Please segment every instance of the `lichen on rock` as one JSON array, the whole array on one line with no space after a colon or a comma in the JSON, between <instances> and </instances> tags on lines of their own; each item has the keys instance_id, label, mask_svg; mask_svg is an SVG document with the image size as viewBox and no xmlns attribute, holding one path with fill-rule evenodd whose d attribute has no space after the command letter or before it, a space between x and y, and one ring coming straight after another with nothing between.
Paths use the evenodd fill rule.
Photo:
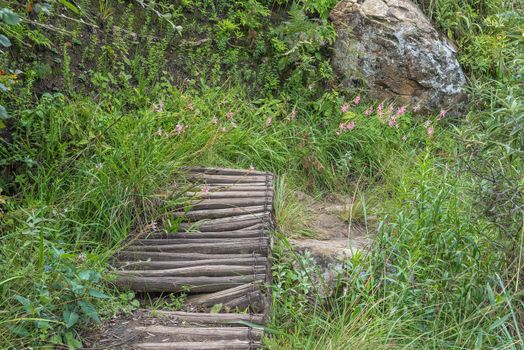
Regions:
<instances>
[{"instance_id":1,"label":"lichen on rock","mask_svg":"<svg viewBox=\"0 0 524 350\"><path fill-rule=\"evenodd\" d=\"M378 99L394 99L420 113L431 113L444 109L454 112L460 112L466 100L464 89L466 82L465 76L456 56L456 50L452 42L438 33L418 7L409 0L342 0L332 11L330 15L338 35L333 52L333 65L343 84L348 87L353 87L363 82L367 84L371 97Z\"/></svg>"}]
</instances>

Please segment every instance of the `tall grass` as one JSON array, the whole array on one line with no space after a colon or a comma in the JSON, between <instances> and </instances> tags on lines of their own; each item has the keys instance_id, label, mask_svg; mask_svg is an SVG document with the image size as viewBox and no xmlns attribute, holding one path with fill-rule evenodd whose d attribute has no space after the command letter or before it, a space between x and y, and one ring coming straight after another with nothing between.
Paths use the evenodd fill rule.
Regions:
<instances>
[{"instance_id":1,"label":"tall grass","mask_svg":"<svg viewBox=\"0 0 524 350\"><path fill-rule=\"evenodd\" d=\"M518 310L522 305L522 292L516 294L503 279L505 266L504 259L505 251L498 246L496 229L486 221L478 221L466 186L448 170L442 167L429 152L423 152L417 159L417 166L406 171L404 178L397 184L393 203L389 203L389 213L380 222L375 245L368 254L356 256L345 266L327 298L317 293L308 293L315 302L307 304L302 311L294 310L302 304L294 302L289 306L290 301L301 297L292 293L286 298L276 298L275 327L281 332L267 341L268 348L335 349L371 349L375 348L416 349L449 349L520 348L523 344L521 317ZM297 266L284 258L275 270L275 278L289 282L292 286L310 285L311 290L316 282L306 274L294 281L284 272L288 263L290 271L297 271ZM284 283L281 287L283 291L294 289Z\"/></svg>"}]
</instances>

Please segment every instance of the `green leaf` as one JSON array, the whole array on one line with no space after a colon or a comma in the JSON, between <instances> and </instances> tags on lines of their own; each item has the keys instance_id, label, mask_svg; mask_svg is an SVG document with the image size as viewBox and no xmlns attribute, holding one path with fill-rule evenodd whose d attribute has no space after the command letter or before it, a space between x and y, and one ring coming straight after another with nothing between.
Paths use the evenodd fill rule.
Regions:
<instances>
[{"instance_id":1,"label":"green leaf","mask_svg":"<svg viewBox=\"0 0 524 350\"><path fill-rule=\"evenodd\" d=\"M213 305L213 306L210 311L210 313L219 313L222 309L223 305L224 304L221 303L217 304Z\"/></svg>"},{"instance_id":2,"label":"green leaf","mask_svg":"<svg viewBox=\"0 0 524 350\"><path fill-rule=\"evenodd\" d=\"M80 271L80 273L78 275L81 280L88 281L90 280L92 271L90 270L82 270L84 271Z\"/></svg>"},{"instance_id":3,"label":"green leaf","mask_svg":"<svg viewBox=\"0 0 524 350\"><path fill-rule=\"evenodd\" d=\"M95 298L104 299L108 299L111 297L98 290L94 289L90 289L89 291L89 295Z\"/></svg>"},{"instance_id":4,"label":"green leaf","mask_svg":"<svg viewBox=\"0 0 524 350\"><path fill-rule=\"evenodd\" d=\"M80 10L73 4L70 2L66 0L59 0L60 4L61 4L66 7L70 10L76 14L80 14Z\"/></svg>"},{"instance_id":5,"label":"green leaf","mask_svg":"<svg viewBox=\"0 0 524 350\"><path fill-rule=\"evenodd\" d=\"M14 298L23 306L25 311L29 313L31 312L31 301L28 299L22 296L18 295L17 294Z\"/></svg>"},{"instance_id":6,"label":"green leaf","mask_svg":"<svg viewBox=\"0 0 524 350\"><path fill-rule=\"evenodd\" d=\"M4 8L2 12L2 21L7 24L10 25L15 25L19 23L20 23L20 19L18 15L11 10L6 8Z\"/></svg>"},{"instance_id":7,"label":"green leaf","mask_svg":"<svg viewBox=\"0 0 524 350\"><path fill-rule=\"evenodd\" d=\"M510 315L511 314L508 314L501 318L500 318L493 323L489 328L490 331L496 330L498 328L502 325L509 319Z\"/></svg>"},{"instance_id":8,"label":"green leaf","mask_svg":"<svg viewBox=\"0 0 524 350\"><path fill-rule=\"evenodd\" d=\"M82 343L78 340L72 332L68 332L64 335L67 346L71 349L78 349L82 347Z\"/></svg>"},{"instance_id":9,"label":"green leaf","mask_svg":"<svg viewBox=\"0 0 524 350\"><path fill-rule=\"evenodd\" d=\"M50 343L55 345L59 345L63 344L61 336L58 334L54 334L49 340Z\"/></svg>"},{"instance_id":10,"label":"green leaf","mask_svg":"<svg viewBox=\"0 0 524 350\"><path fill-rule=\"evenodd\" d=\"M0 45L4 46L5 47L9 47L11 46L11 42L10 41L5 35L1 34L0 35Z\"/></svg>"},{"instance_id":11,"label":"green leaf","mask_svg":"<svg viewBox=\"0 0 524 350\"><path fill-rule=\"evenodd\" d=\"M63 318L66 328L70 328L75 325L79 318L79 316L76 312L67 310L64 310L63 313Z\"/></svg>"},{"instance_id":12,"label":"green leaf","mask_svg":"<svg viewBox=\"0 0 524 350\"><path fill-rule=\"evenodd\" d=\"M80 306L85 315L92 319L98 323L100 322L100 320L97 312L94 306L88 302L84 301L79 301L78 303Z\"/></svg>"},{"instance_id":13,"label":"green leaf","mask_svg":"<svg viewBox=\"0 0 524 350\"><path fill-rule=\"evenodd\" d=\"M25 337L29 335L29 331L27 329L20 325L10 325L6 326L10 329L10 331L17 335L21 337Z\"/></svg>"}]
</instances>

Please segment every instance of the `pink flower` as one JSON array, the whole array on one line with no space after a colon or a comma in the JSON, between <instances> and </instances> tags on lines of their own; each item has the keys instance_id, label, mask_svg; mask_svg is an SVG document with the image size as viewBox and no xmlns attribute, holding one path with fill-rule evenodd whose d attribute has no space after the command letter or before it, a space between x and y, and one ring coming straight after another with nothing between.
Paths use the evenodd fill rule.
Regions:
<instances>
[{"instance_id":1,"label":"pink flower","mask_svg":"<svg viewBox=\"0 0 524 350\"><path fill-rule=\"evenodd\" d=\"M346 129L346 124L342 123L339 124L339 129L343 131L344 130Z\"/></svg>"},{"instance_id":2,"label":"pink flower","mask_svg":"<svg viewBox=\"0 0 524 350\"><path fill-rule=\"evenodd\" d=\"M346 103L344 103L341 107L341 111L342 113L346 113L349 109L349 105Z\"/></svg>"},{"instance_id":3,"label":"pink flower","mask_svg":"<svg viewBox=\"0 0 524 350\"><path fill-rule=\"evenodd\" d=\"M354 104L357 105L359 104L361 100L361 96L360 95L358 96L354 99Z\"/></svg>"},{"instance_id":4,"label":"pink flower","mask_svg":"<svg viewBox=\"0 0 524 350\"><path fill-rule=\"evenodd\" d=\"M230 111L226 114L226 119L228 119L228 120L232 118L234 116L234 112Z\"/></svg>"},{"instance_id":5,"label":"pink flower","mask_svg":"<svg viewBox=\"0 0 524 350\"><path fill-rule=\"evenodd\" d=\"M215 116L211 119L211 123L214 125L216 125L218 122L217 116L216 118Z\"/></svg>"},{"instance_id":6,"label":"pink flower","mask_svg":"<svg viewBox=\"0 0 524 350\"><path fill-rule=\"evenodd\" d=\"M271 117L267 117L266 122L266 127L270 127L272 123L272 119Z\"/></svg>"},{"instance_id":7,"label":"pink flower","mask_svg":"<svg viewBox=\"0 0 524 350\"><path fill-rule=\"evenodd\" d=\"M434 128L432 127L428 127L427 130L427 134L430 136L432 136L433 132L434 132Z\"/></svg>"},{"instance_id":8,"label":"pink flower","mask_svg":"<svg viewBox=\"0 0 524 350\"><path fill-rule=\"evenodd\" d=\"M355 127L355 123L352 121L346 124L346 129L349 130L353 130Z\"/></svg>"},{"instance_id":9,"label":"pink flower","mask_svg":"<svg viewBox=\"0 0 524 350\"><path fill-rule=\"evenodd\" d=\"M441 110L439 114L438 120L441 120L446 116L447 110Z\"/></svg>"},{"instance_id":10,"label":"pink flower","mask_svg":"<svg viewBox=\"0 0 524 350\"><path fill-rule=\"evenodd\" d=\"M406 108L405 106L401 106L397 111L397 116L401 116L406 112Z\"/></svg>"},{"instance_id":11,"label":"pink flower","mask_svg":"<svg viewBox=\"0 0 524 350\"><path fill-rule=\"evenodd\" d=\"M175 132L178 136L179 135L183 132L186 127L182 124L177 124L175 127Z\"/></svg>"},{"instance_id":12,"label":"pink flower","mask_svg":"<svg viewBox=\"0 0 524 350\"><path fill-rule=\"evenodd\" d=\"M397 116L391 116L391 117L388 122L388 125L391 129L391 127L396 126L398 129L398 123L396 117Z\"/></svg>"},{"instance_id":13,"label":"pink flower","mask_svg":"<svg viewBox=\"0 0 524 350\"><path fill-rule=\"evenodd\" d=\"M366 108L365 115L368 116L372 113L373 113L373 106L370 106L367 110Z\"/></svg>"},{"instance_id":14,"label":"pink flower","mask_svg":"<svg viewBox=\"0 0 524 350\"><path fill-rule=\"evenodd\" d=\"M377 112L379 116L381 116L383 112L383 103L380 103L378 107L377 108Z\"/></svg>"},{"instance_id":15,"label":"pink flower","mask_svg":"<svg viewBox=\"0 0 524 350\"><path fill-rule=\"evenodd\" d=\"M209 187L210 186L206 185L202 188L202 193L206 194L209 193Z\"/></svg>"}]
</instances>

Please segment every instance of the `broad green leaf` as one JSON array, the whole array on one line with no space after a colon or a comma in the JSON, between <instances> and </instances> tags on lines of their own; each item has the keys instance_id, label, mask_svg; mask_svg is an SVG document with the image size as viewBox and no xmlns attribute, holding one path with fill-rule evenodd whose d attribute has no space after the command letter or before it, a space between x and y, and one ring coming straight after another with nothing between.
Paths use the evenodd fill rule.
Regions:
<instances>
[{"instance_id":1,"label":"broad green leaf","mask_svg":"<svg viewBox=\"0 0 524 350\"><path fill-rule=\"evenodd\" d=\"M79 301L78 303L80 306L85 315L97 322L97 323L101 321L100 320L97 312L94 306L88 302L84 301Z\"/></svg>"},{"instance_id":2,"label":"broad green leaf","mask_svg":"<svg viewBox=\"0 0 524 350\"><path fill-rule=\"evenodd\" d=\"M0 45L4 46L5 47L9 47L11 46L11 42L10 41L5 35L1 34L0 35Z\"/></svg>"},{"instance_id":3,"label":"broad green leaf","mask_svg":"<svg viewBox=\"0 0 524 350\"><path fill-rule=\"evenodd\" d=\"M63 319L66 326L66 328L70 328L75 325L79 318L79 316L76 312L67 310L64 310L63 315Z\"/></svg>"},{"instance_id":4,"label":"broad green leaf","mask_svg":"<svg viewBox=\"0 0 524 350\"><path fill-rule=\"evenodd\" d=\"M10 25L15 25L19 23L20 23L20 19L18 15L11 10L6 8L2 10L2 21L7 24Z\"/></svg>"},{"instance_id":5,"label":"broad green leaf","mask_svg":"<svg viewBox=\"0 0 524 350\"><path fill-rule=\"evenodd\" d=\"M95 298L104 299L108 299L111 297L98 290L94 289L90 289L89 291L89 295Z\"/></svg>"},{"instance_id":6,"label":"broad green leaf","mask_svg":"<svg viewBox=\"0 0 524 350\"><path fill-rule=\"evenodd\" d=\"M26 312L30 313L31 311L31 301L28 299L22 296L18 295L16 295L15 298L23 307Z\"/></svg>"},{"instance_id":7,"label":"broad green leaf","mask_svg":"<svg viewBox=\"0 0 524 350\"><path fill-rule=\"evenodd\" d=\"M84 271L80 271L79 274L78 273L80 279L86 281L90 280L91 278L92 271L90 270L82 270Z\"/></svg>"},{"instance_id":8,"label":"broad green leaf","mask_svg":"<svg viewBox=\"0 0 524 350\"><path fill-rule=\"evenodd\" d=\"M73 293L78 294L82 294L84 291L85 287L81 284L77 283L73 281L71 283L71 288L73 292Z\"/></svg>"},{"instance_id":9,"label":"broad green leaf","mask_svg":"<svg viewBox=\"0 0 524 350\"><path fill-rule=\"evenodd\" d=\"M82 347L82 343L78 340L72 332L67 332L65 335L65 340L68 347L72 349L78 349Z\"/></svg>"},{"instance_id":10,"label":"broad green leaf","mask_svg":"<svg viewBox=\"0 0 524 350\"><path fill-rule=\"evenodd\" d=\"M28 330L24 327L20 325L9 325L7 326L10 330L10 331L17 335L21 337L25 337L29 335L29 334Z\"/></svg>"},{"instance_id":11,"label":"broad green leaf","mask_svg":"<svg viewBox=\"0 0 524 350\"><path fill-rule=\"evenodd\" d=\"M49 340L50 343L53 344L58 345L63 344L61 336L58 334L54 334Z\"/></svg>"}]
</instances>

